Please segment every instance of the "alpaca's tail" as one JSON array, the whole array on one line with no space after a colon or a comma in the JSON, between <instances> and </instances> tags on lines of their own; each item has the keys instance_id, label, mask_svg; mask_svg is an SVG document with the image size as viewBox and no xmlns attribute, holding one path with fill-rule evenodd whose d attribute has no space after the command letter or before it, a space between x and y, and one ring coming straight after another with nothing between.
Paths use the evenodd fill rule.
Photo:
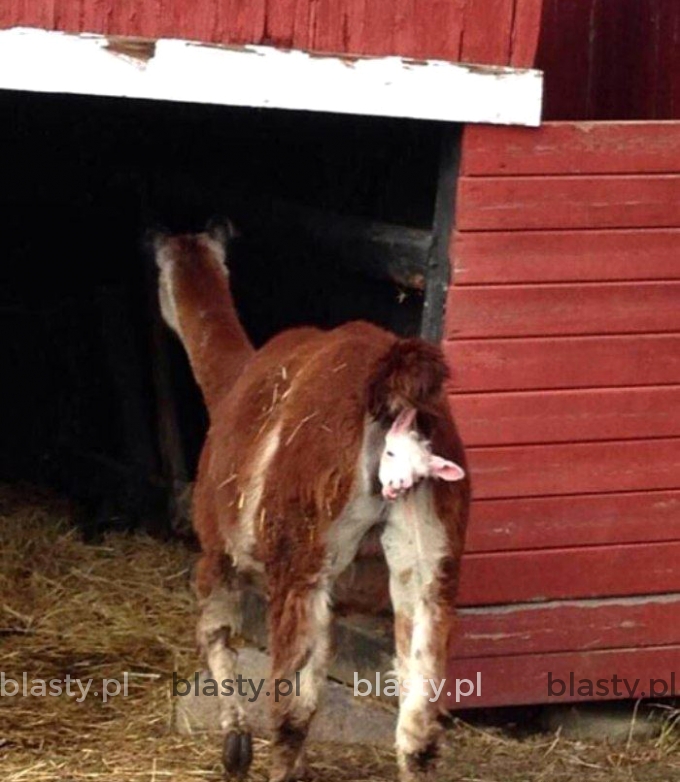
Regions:
<instances>
[{"instance_id":1,"label":"alpaca's tail","mask_svg":"<svg viewBox=\"0 0 680 782\"><path fill-rule=\"evenodd\" d=\"M401 411L408 408L424 411L430 411L437 407L441 396L444 382L448 376L448 369L441 351L438 347L418 338L397 340L377 362L368 380L367 387L367 400L368 412L378 420L393 419Z\"/></svg>"}]
</instances>

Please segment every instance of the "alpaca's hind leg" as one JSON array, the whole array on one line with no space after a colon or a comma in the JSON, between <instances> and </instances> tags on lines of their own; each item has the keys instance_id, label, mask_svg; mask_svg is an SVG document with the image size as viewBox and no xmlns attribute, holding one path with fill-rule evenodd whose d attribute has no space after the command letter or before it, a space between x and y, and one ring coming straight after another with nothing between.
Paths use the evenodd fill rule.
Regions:
<instances>
[{"instance_id":1,"label":"alpaca's hind leg","mask_svg":"<svg viewBox=\"0 0 680 782\"><path fill-rule=\"evenodd\" d=\"M441 707L439 701L445 682L447 642L452 619L453 601L452 560L445 528L435 514L430 490L423 485L391 505L382 539L390 574L390 590L395 616L396 668L402 688L396 738L396 748L402 782L429 779L435 765L440 728L437 717Z\"/></svg>"},{"instance_id":2,"label":"alpaca's hind leg","mask_svg":"<svg viewBox=\"0 0 680 782\"><path fill-rule=\"evenodd\" d=\"M236 694L228 695L222 693L222 682L226 679L233 681L236 677L237 652L234 646L234 638L241 633L242 623L241 609L242 593L242 578L227 558L220 554L218 562L216 557L206 554L199 564L199 596L201 600L201 611L197 632L199 648L211 678L217 682L220 723L224 735L223 760L225 771L230 774L241 776L247 772L252 760L252 740L243 709Z\"/></svg>"},{"instance_id":3,"label":"alpaca's hind leg","mask_svg":"<svg viewBox=\"0 0 680 782\"><path fill-rule=\"evenodd\" d=\"M325 681L330 653L330 634L331 616L329 586L325 578L310 578L307 584L288 586L270 582L270 644L272 656L272 704L273 737L270 782L286 782L307 777L307 770L304 761L304 745L311 721L318 707L321 689Z\"/></svg>"}]
</instances>

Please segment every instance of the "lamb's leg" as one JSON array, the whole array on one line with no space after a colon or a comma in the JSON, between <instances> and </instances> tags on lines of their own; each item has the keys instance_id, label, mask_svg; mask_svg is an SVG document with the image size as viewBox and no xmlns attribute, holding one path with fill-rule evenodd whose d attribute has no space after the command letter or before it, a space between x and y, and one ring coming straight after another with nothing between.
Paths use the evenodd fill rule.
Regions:
<instances>
[{"instance_id":1,"label":"lamb's leg","mask_svg":"<svg viewBox=\"0 0 680 782\"><path fill-rule=\"evenodd\" d=\"M240 633L242 624L241 609L242 590L241 577L230 562L225 560L224 556L205 554L199 565L199 576L198 581L201 612L197 630L198 645L211 678L218 682L218 704L221 727L224 735L223 760L225 771L236 776L244 776L252 761L252 739L242 707L236 695L223 695L221 683L224 679L234 680L236 676L237 652L233 645L233 638Z\"/></svg>"},{"instance_id":2,"label":"lamb's leg","mask_svg":"<svg viewBox=\"0 0 680 782\"><path fill-rule=\"evenodd\" d=\"M391 504L382 541L390 572L390 591L395 617L396 668L401 687L400 707L396 735L396 748L401 781L424 779L434 766L440 729L437 718L440 707L432 683L439 687L445 673L448 635L452 617L450 590L449 547L444 527L434 513L430 489L425 484ZM407 680L408 688L402 686Z\"/></svg>"},{"instance_id":3,"label":"lamb's leg","mask_svg":"<svg viewBox=\"0 0 680 782\"><path fill-rule=\"evenodd\" d=\"M305 579L296 579L296 584L286 584L284 578L270 580L270 645L272 656L272 720L273 734L270 782L286 782L307 777L304 761L304 745L310 724L318 706L320 693L326 677L330 650L330 634L331 616L329 585L327 579L318 575Z\"/></svg>"}]
</instances>

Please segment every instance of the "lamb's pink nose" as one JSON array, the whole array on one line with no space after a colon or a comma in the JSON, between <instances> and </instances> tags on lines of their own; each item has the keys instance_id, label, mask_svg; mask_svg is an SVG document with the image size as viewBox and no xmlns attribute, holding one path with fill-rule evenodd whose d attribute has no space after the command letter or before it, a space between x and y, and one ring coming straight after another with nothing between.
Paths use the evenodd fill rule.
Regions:
<instances>
[{"instance_id":1,"label":"lamb's pink nose","mask_svg":"<svg viewBox=\"0 0 680 782\"><path fill-rule=\"evenodd\" d=\"M382 488L382 494L383 498L387 500L391 500L396 499L399 493L397 489L396 489L390 484L387 485Z\"/></svg>"}]
</instances>

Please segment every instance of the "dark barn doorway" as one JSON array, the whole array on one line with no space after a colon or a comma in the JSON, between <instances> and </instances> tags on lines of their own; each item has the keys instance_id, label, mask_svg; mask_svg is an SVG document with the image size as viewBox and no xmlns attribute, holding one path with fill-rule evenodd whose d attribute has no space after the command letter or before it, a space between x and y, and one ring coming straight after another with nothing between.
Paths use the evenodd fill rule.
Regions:
<instances>
[{"instance_id":1,"label":"dark barn doorway","mask_svg":"<svg viewBox=\"0 0 680 782\"><path fill-rule=\"evenodd\" d=\"M453 132L440 123L4 91L0 93L0 142L4 172L0 216L3 244L0 313L5 334L3 362L6 388L0 481L27 481L54 486L81 501L87 530L147 523L159 531L178 510L175 503L190 482L206 425L205 414L181 347L157 319L154 272L143 237L151 227L182 231L202 230L209 218L229 216L241 232L231 249L230 265L237 307L256 345L288 326L309 323L328 327L356 318L368 319L403 334L436 333L441 316L440 300L447 271L437 264L436 210L443 134ZM423 319L429 284L436 275L435 293Z\"/></svg>"}]
</instances>

